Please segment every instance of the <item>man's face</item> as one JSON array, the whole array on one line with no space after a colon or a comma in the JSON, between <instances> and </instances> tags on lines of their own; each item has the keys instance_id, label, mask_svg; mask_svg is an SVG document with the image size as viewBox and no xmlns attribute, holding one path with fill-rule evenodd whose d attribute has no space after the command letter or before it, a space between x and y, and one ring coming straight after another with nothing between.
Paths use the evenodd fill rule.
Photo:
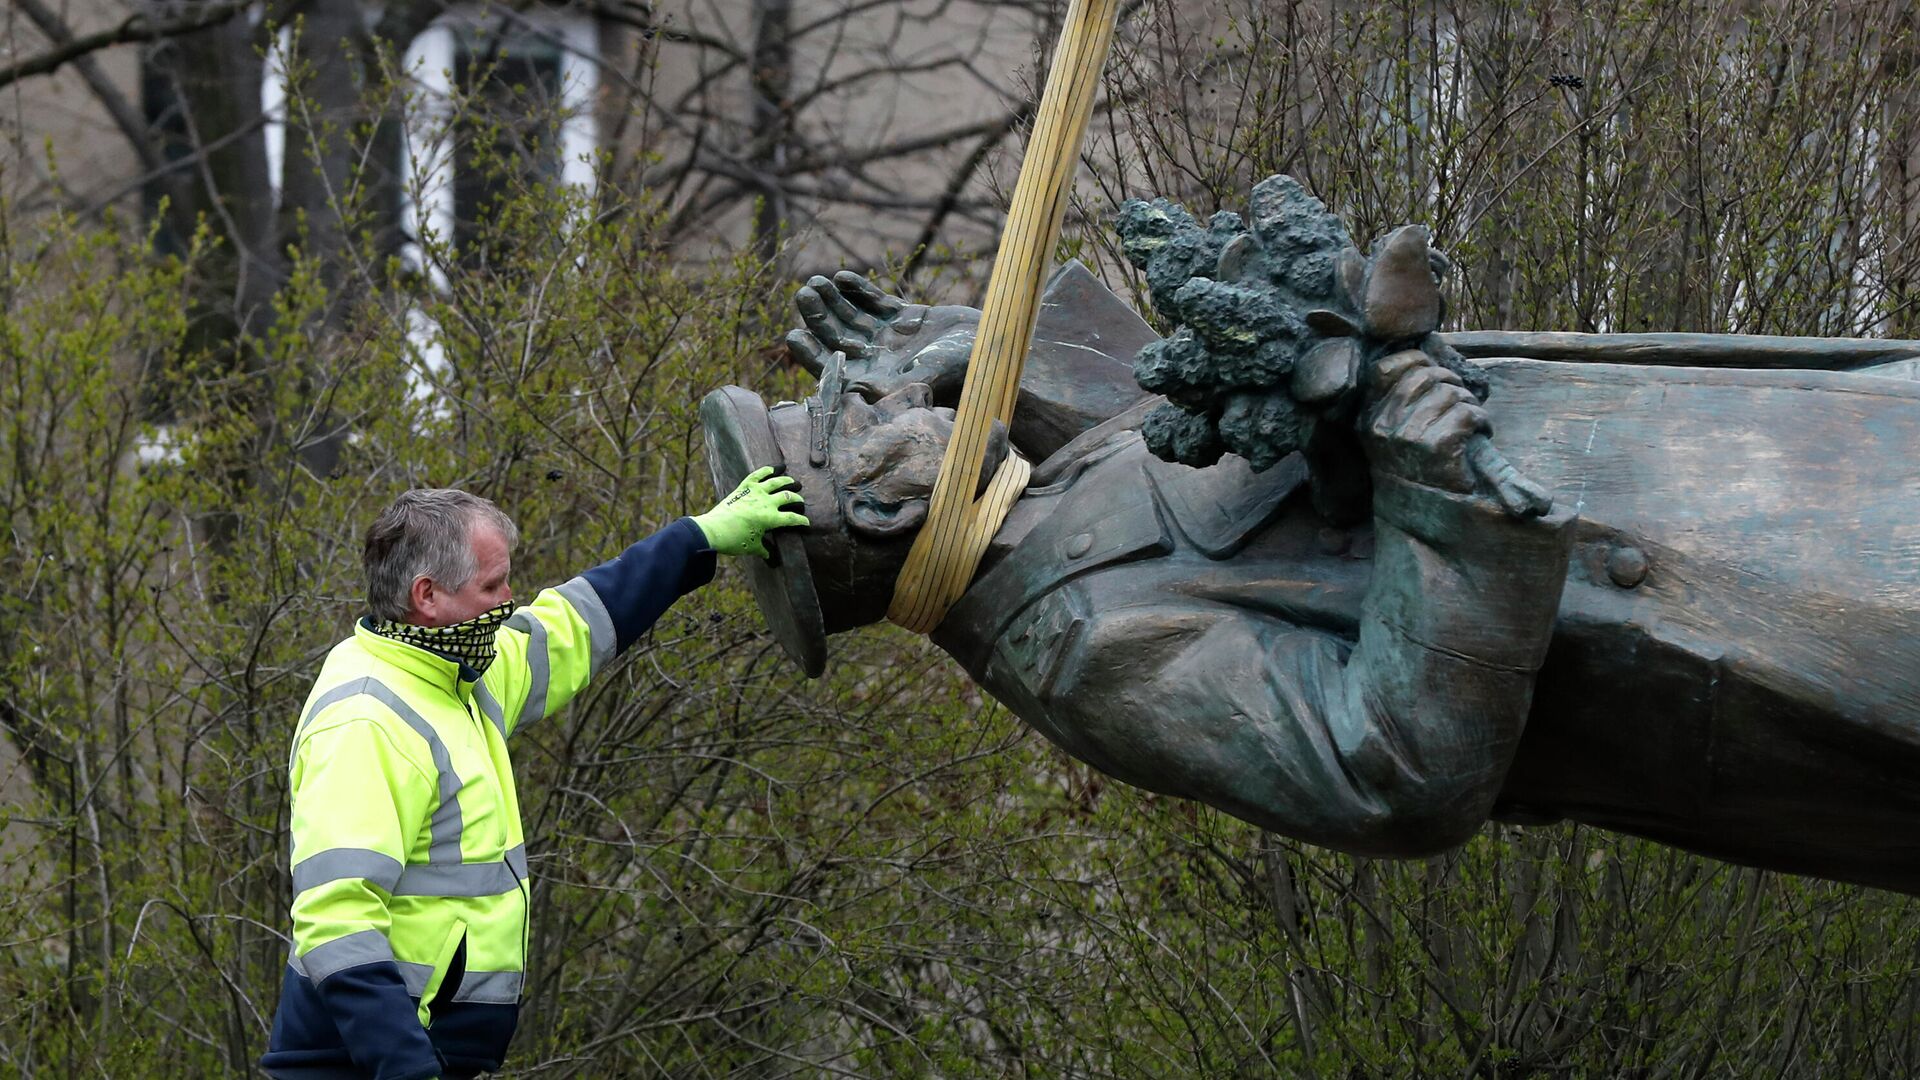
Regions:
<instances>
[{"instance_id":1,"label":"man's face","mask_svg":"<svg viewBox=\"0 0 1920 1080\"><path fill-rule=\"evenodd\" d=\"M470 531L469 541L474 558L475 572L459 589L448 590L428 577L415 582L413 587L416 621L421 625L433 627L452 625L475 617L511 599L512 593L508 581L510 570L510 553L506 538L499 529L488 524L476 523Z\"/></svg>"}]
</instances>

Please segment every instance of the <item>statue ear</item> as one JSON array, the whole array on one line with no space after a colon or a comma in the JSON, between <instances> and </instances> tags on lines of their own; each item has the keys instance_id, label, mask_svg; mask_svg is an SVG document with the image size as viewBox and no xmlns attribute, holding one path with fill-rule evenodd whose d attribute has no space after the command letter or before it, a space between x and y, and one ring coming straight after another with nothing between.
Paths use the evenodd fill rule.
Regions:
<instances>
[{"instance_id":1,"label":"statue ear","mask_svg":"<svg viewBox=\"0 0 1920 1080\"><path fill-rule=\"evenodd\" d=\"M843 509L844 515L852 531L863 536L879 539L891 539L911 533L925 521L929 508L929 499L925 497L912 498L898 504L886 502L867 491L855 491L845 495Z\"/></svg>"}]
</instances>

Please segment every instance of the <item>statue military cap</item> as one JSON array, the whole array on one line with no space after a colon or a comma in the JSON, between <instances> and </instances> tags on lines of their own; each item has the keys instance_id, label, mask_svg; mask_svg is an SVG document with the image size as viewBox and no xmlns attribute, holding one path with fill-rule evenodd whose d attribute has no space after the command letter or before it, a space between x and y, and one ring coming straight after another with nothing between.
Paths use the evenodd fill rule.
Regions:
<instances>
[{"instance_id":1,"label":"statue military cap","mask_svg":"<svg viewBox=\"0 0 1920 1080\"><path fill-rule=\"evenodd\" d=\"M793 528L773 530L765 537L770 559L741 559L750 589L772 634L790 658L811 678L823 674L827 656L825 622L802 531ZM704 428L708 468L717 493L729 493L753 470L768 465L800 475L809 471L806 461L790 463L776 434L776 424L790 418L806 424L806 406L784 402L769 409L759 395L738 386L727 386L709 393L701 402L700 417ZM813 517L817 498L830 495L821 483L807 485L803 476L803 493L808 499L807 513Z\"/></svg>"}]
</instances>

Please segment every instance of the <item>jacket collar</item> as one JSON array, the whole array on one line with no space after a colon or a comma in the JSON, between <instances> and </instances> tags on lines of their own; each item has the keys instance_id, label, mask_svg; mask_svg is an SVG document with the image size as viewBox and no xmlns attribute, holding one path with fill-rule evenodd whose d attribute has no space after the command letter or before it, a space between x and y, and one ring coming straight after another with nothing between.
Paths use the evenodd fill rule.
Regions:
<instances>
[{"instance_id":1,"label":"jacket collar","mask_svg":"<svg viewBox=\"0 0 1920 1080\"><path fill-rule=\"evenodd\" d=\"M479 674L462 662L410 643L383 636L372 629L369 619L363 617L355 622L354 631L356 639L364 650L375 657L455 696L464 703L472 697Z\"/></svg>"}]
</instances>

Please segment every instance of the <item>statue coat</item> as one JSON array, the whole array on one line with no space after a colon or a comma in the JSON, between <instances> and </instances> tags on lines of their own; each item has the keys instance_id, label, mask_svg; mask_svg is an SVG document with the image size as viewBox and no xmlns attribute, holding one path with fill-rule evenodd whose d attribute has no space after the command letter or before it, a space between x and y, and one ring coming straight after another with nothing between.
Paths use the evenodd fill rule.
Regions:
<instances>
[{"instance_id":1,"label":"statue coat","mask_svg":"<svg viewBox=\"0 0 1920 1080\"><path fill-rule=\"evenodd\" d=\"M1256 475L1236 457L1199 471L1154 460L1131 430L1145 410L1135 407L1070 440L1047 457L967 595L934 635L995 696L1073 754L1135 785L1202 799L1275 830L1363 854L1418 854L1456 843L1488 817L1520 822L1574 819L1739 862L1920 893L1920 384L1867 374L1578 365L1515 359L1488 361L1495 443L1578 520L1528 531L1430 489L1389 494L1402 508L1358 529L1334 529L1313 511L1298 458ZM1383 607L1403 639L1382 646L1368 616ZM1072 338L1058 310L1040 340ZM1540 609L1549 629L1535 640L1525 624ZM1558 551L1571 551L1563 583L1553 570ZM1133 342L1139 333L1108 327L1107 339ZM1379 657L1355 677L1354 657ZM1130 396L1105 385L1103 401Z\"/></svg>"}]
</instances>

